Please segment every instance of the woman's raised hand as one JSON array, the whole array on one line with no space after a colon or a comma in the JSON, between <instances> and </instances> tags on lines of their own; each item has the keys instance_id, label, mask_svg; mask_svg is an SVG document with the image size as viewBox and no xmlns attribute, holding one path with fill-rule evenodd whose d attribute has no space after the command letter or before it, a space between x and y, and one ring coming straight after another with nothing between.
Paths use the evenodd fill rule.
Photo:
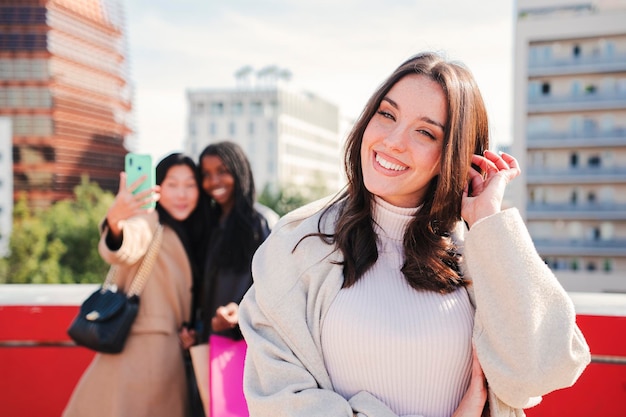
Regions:
<instances>
[{"instance_id":1,"label":"woman's raised hand","mask_svg":"<svg viewBox=\"0 0 626 417\"><path fill-rule=\"evenodd\" d=\"M127 187L126 184L126 173L121 171L120 176L119 189L112 204L109 208L106 216L110 231L114 237L120 236L123 222L127 219L139 214L146 213L154 209L146 206L154 201L158 201L160 195L159 193L160 187L156 186L136 194L132 193L148 178L145 174Z\"/></svg>"},{"instance_id":2,"label":"woman's raised hand","mask_svg":"<svg viewBox=\"0 0 626 417\"><path fill-rule=\"evenodd\" d=\"M506 185L521 173L517 160L511 155L504 153L499 154L488 150L482 155L473 155L471 162L482 170L482 174L473 167L470 169L468 181L464 190L462 200L461 215L470 228L477 221L500 211Z\"/></svg>"}]
</instances>

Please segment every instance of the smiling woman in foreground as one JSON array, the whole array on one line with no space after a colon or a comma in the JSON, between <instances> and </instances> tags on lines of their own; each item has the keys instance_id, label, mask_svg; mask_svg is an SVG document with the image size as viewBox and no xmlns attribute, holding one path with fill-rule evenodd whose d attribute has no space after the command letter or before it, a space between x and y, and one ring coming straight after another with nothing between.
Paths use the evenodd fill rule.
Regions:
<instances>
[{"instance_id":1,"label":"smiling woman in foreground","mask_svg":"<svg viewBox=\"0 0 626 417\"><path fill-rule=\"evenodd\" d=\"M522 416L522 409L536 405L544 394L574 384L590 360L589 348L576 323L572 301L537 253L517 209L501 210L505 186L521 172L515 157L489 151L488 119L481 95L471 73L459 63L448 62L437 54L423 53L401 64L371 97L347 140L345 158L347 189L337 197L311 204L284 216L256 254L253 263L254 284L240 305L240 327L248 344L244 388L251 416L410 416L437 417Z\"/></svg>"}]
</instances>

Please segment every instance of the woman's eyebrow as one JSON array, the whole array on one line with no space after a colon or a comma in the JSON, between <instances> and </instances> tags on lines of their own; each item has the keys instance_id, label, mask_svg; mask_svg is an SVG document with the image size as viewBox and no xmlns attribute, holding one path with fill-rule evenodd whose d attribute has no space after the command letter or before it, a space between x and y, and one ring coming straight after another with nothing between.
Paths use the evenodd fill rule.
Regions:
<instances>
[{"instance_id":1,"label":"woman's eyebrow","mask_svg":"<svg viewBox=\"0 0 626 417\"><path fill-rule=\"evenodd\" d=\"M382 101L386 101L395 108L398 109L399 107L397 103L393 100L388 97L385 96L382 100Z\"/></svg>"}]
</instances>

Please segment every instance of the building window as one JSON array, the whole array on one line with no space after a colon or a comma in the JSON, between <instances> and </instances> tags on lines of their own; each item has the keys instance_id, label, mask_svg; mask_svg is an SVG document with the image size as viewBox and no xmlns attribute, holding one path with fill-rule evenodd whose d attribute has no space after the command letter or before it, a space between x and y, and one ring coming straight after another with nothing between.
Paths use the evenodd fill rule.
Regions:
<instances>
[{"instance_id":1,"label":"building window","mask_svg":"<svg viewBox=\"0 0 626 417\"><path fill-rule=\"evenodd\" d=\"M210 135L215 136L217 135L217 126L215 122L210 122L209 127L209 129Z\"/></svg>"},{"instance_id":2,"label":"building window","mask_svg":"<svg viewBox=\"0 0 626 417\"><path fill-rule=\"evenodd\" d=\"M532 99L538 97L540 94L541 89L541 85L537 82L536 81L532 81L528 83L528 97Z\"/></svg>"},{"instance_id":3,"label":"building window","mask_svg":"<svg viewBox=\"0 0 626 417\"><path fill-rule=\"evenodd\" d=\"M582 120L582 126L583 134L586 135L592 135L596 133L598 129L596 120L592 118L586 117L585 116Z\"/></svg>"},{"instance_id":4,"label":"building window","mask_svg":"<svg viewBox=\"0 0 626 417\"><path fill-rule=\"evenodd\" d=\"M613 223L606 221L607 222L602 222L600 225L600 236L601 240L605 241L609 241L613 240L615 232L615 228L613 224Z\"/></svg>"},{"instance_id":5,"label":"building window","mask_svg":"<svg viewBox=\"0 0 626 417\"><path fill-rule=\"evenodd\" d=\"M578 154L576 153L572 153L570 156L570 167L574 168L578 166Z\"/></svg>"},{"instance_id":6,"label":"building window","mask_svg":"<svg viewBox=\"0 0 626 417\"><path fill-rule=\"evenodd\" d=\"M253 121L250 121L248 125L248 131L249 135L254 135L255 131L255 125Z\"/></svg>"},{"instance_id":7,"label":"building window","mask_svg":"<svg viewBox=\"0 0 626 417\"><path fill-rule=\"evenodd\" d=\"M591 236L590 236L593 241L599 241L601 237L601 232L599 227L592 227L590 231Z\"/></svg>"},{"instance_id":8,"label":"building window","mask_svg":"<svg viewBox=\"0 0 626 417\"><path fill-rule=\"evenodd\" d=\"M606 114L601 117L600 123L601 131L605 133L610 133L614 131L615 122L615 118L614 115L610 114Z\"/></svg>"},{"instance_id":9,"label":"building window","mask_svg":"<svg viewBox=\"0 0 626 417\"><path fill-rule=\"evenodd\" d=\"M601 158L597 155L593 155L589 157L588 162L588 166L593 168L597 168L601 166Z\"/></svg>"},{"instance_id":10,"label":"building window","mask_svg":"<svg viewBox=\"0 0 626 417\"><path fill-rule=\"evenodd\" d=\"M572 53L574 58L576 58L580 57L581 53L581 49L580 45L576 44L575 44L572 49Z\"/></svg>"},{"instance_id":11,"label":"building window","mask_svg":"<svg viewBox=\"0 0 626 417\"><path fill-rule=\"evenodd\" d=\"M223 115L224 111L224 104L221 102L214 102L212 103L211 104L211 115Z\"/></svg>"},{"instance_id":12,"label":"building window","mask_svg":"<svg viewBox=\"0 0 626 417\"><path fill-rule=\"evenodd\" d=\"M263 106L262 102L257 101L250 103L250 114L255 116L264 114L263 113Z\"/></svg>"},{"instance_id":13,"label":"building window","mask_svg":"<svg viewBox=\"0 0 626 417\"><path fill-rule=\"evenodd\" d=\"M592 204L596 203L596 199L597 200L595 192L592 191L588 193L587 199L588 203Z\"/></svg>"},{"instance_id":14,"label":"building window","mask_svg":"<svg viewBox=\"0 0 626 417\"><path fill-rule=\"evenodd\" d=\"M614 202L614 189L610 186L605 186L600 188L599 193L599 201L605 204L609 204Z\"/></svg>"},{"instance_id":15,"label":"building window","mask_svg":"<svg viewBox=\"0 0 626 417\"><path fill-rule=\"evenodd\" d=\"M545 96L546 95L550 95L550 84L547 82L545 82L541 84L541 94Z\"/></svg>"},{"instance_id":16,"label":"building window","mask_svg":"<svg viewBox=\"0 0 626 417\"><path fill-rule=\"evenodd\" d=\"M604 41L603 48L603 55L607 58L613 58L615 54L615 43L612 41Z\"/></svg>"},{"instance_id":17,"label":"building window","mask_svg":"<svg viewBox=\"0 0 626 417\"><path fill-rule=\"evenodd\" d=\"M269 103L268 110L268 115L271 116L275 116L278 112L278 103L275 101L271 101L273 102Z\"/></svg>"},{"instance_id":18,"label":"building window","mask_svg":"<svg viewBox=\"0 0 626 417\"><path fill-rule=\"evenodd\" d=\"M232 122L232 120L229 124L229 134L231 135L235 135L236 133L236 126L235 122Z\"/></svg>"},{"instance_id":19,"label":"building window","mask_svg":"<svg viewBox=\"0 0 626 417\"><path fill-rule=\"evenodd\" d=\"M543 63L548 63L552 61L552 50L551 46L547 45L541 47L541 59Z\"/></svg>"},{"instance_id":20,"label":"building window","mask_svg":"<svg viewBox=\"0 0 626 417\"><path fill-rule=\"evenodd\" d=\"M605 258L603 264L603 270L606 272L611 272L613 269L613 264L611 259L607 258Z\"/></svg>"},{"instance_id":21,"label":"building window","mask_svg":"<svg viewBox=\"0 0 626 417\"><path fill-rule=\"evenodd\" d=\"M32 51L37 50L46 50L47 38L46 34L30 33L21 33L17 34L13 33L5 34L7 33L0 33L0 45L3 50L11 50L15 51L20 50L28 50Z\"/></svg>"},{"instance_id":22,"label":"building window","mask_svg":"<svg viewBox=\"0 0 626 417\"><path fill-rule=\"evenodd\" d=\"M193 110L195 114L200 114L204 112L204 103L202 102L195 102L193 106Z\"/></svg>"},{"instance_id":23,"label":"building window","mask_svg":"<svg viewBox=\"0 0 626 417\"><path fill-rule=\"evenodd\" d=\"M593 84L587 84L584 90L586 95L592 95L596 93L597 89L597 87Z\"/></svg>"},{"instance_id":24,"label":"building window","mask_svg":"<svg viewBox=\"0 0 626 417\"><path fill-rule=\"evenodd\" d=\"M231 104L231 114L237 116L242 115L243 113L243 103L241 102L236 102Z\"/></svg>"},{"instance_id":25,"label":"building window","mask_svg":"<svg viewBox=\"0 0 626 417\"><path fill-rule=\"evenodd\" d=\"M583 90L582 84L583 85L582 81L578 80L572 80L571 82L570 89L572 96L579 96L582 94Z\"/></svg>"},{"instance_id":26,"label":"building window","mask_svg":"<svg viewBox=\"0 0 626 417\"><path fill-rule=\"evenodd\" d=\"M189 123L189 133L191 137L195 137L197 133L196 128L195 122L191 121Z\"/></svg>"}]
</instances>

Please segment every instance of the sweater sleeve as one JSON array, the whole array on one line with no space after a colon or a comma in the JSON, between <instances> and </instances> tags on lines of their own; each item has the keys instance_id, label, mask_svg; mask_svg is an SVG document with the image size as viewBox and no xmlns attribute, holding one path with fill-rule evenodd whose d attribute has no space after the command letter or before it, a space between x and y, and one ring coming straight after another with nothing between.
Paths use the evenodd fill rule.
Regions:
<instances>
[{"instance_id":1,"label":"sweater sleeve","mask_svg":"<svg viewBox=\"0 0 626 417\"><path fill-rule=\"evenodd\" d=\"M509 209L477 222L465 236L465 259L467 271L473 282L476 307L474 334L474 343L490 388L500 400L514 408L526 408L537 404L542 396L552 391L573 385L590 361L589 347L577 325L573 303L557 279L538 254L517 209Z\"/></svg>"}]
</instances>

